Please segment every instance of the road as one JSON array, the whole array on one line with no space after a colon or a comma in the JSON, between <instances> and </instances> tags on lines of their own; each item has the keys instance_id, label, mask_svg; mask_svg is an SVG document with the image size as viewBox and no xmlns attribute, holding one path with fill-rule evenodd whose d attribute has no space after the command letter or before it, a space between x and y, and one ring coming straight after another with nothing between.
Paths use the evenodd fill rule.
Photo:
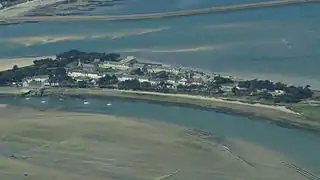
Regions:
<instances>
[{"instance_id":1,"label":"road","mask_svg":"<svg viewBox=\"0 0 320 180\"><path fill-rule=\"evenodd\" d=\"M183 16L188 16L193 15L213 13L224 12L238 11L242 10L272 7L290 5L296 4L315 3L315 4L320 2L320 0L276 0L272 1L253 3L236 5L224 6L206 8L190 10L175 11L171 12L155 13L140 14L126 15L104 16L44 16L24 17L18 16L20 17L10 17L4 18L6 17L0 19L0 23L9 22L18 22L37 21L35 22L44 21L73 21L86 20L105 21L128 20L139 20L148 19L165 18Z\"/></svg>"}]
</instances>

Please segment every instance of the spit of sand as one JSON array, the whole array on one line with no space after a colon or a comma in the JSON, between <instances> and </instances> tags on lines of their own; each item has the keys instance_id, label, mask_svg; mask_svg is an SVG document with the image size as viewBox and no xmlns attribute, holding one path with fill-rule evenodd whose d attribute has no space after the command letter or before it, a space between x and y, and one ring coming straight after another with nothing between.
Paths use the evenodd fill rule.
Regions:
<instances>
[{"instance_id":1,"label":"spit of sand","mask_svg":"<svg viewBox=\"0 0 320 180\"><path fill-rule=\"evenodd\" d=\"M34 60L40 59L51 58L55 59L55 56L38 56L36 57L30 57L16 58L12 58L0 59L0 71L9 70L7 69L12 69L14 65L18 65L16 66L21 67L32 65Z\"/></svg>"}]
</instances>

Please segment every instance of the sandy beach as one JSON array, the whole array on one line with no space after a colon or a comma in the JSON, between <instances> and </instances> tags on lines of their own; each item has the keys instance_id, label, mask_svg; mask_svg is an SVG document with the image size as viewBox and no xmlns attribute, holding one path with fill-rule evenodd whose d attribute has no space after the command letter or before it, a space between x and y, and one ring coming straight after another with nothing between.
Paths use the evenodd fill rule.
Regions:
<instances>
[{"instance_id":1,"label":"sandy beach","mask_svg":"<svg viewBox=\"0 0 320 180\"><path fill-rule=\"evenodd\" d=\"M31 57L15 58L0 59L0 71L9 70L7 69L12 69L13 66L16 65L19 67L21 67L28 66L33 64L33 60L48 58L55 58L55 56L39 56L35 57Z\"/></svg>"},{"instance_id":2,"label":"sandy beach","mask_svg":"<svg viewBox=\"0 0 320 180\"><path fill-rule=\"evenodd\" d=\"M283 163L293 163L284 156L272 150L242 140L230 139L230 146L226 148L224 142L216 141L213 134L210 139L202 132L156 121L85 113L63 112L49 109L40 111L34 109L8 106L0 109L0 140L0 179L13 180L25 178L30 178L34 180L50 179L105 180L118 179L163 180L169 177L179 180L208 179L235 180L253 179L268 180L276 179L291 180L295 177L301 180L307 180L304 176L283 165ZM263 150L263 156L260 155Z\"/></svg>"},{"instance_id":3,"label":"sandy beach","mask_svg":"<svg viewBox=\"0 0 320 180\"><path fill-rule=\"evenodd\" d=\"M23 16L26 13L37 8L42 7L59 2L63 2L65 0L31 0L33 1L28 1L24 3L22 3L0 10L0 17L3 18L7 18L19 16Z\"/></svg>"},{"instance_id":4,"label":"sandy beach","mask_svg":"<svg viewBox=\"0 0 320 180\"><path fill-rule=\"evenodd\" d=\"M191 95L183 94L171 94L167 93L149 92L139 92L127 90L120 90L121 92L128 93L138 93L144 95L151 95L167 97L184 98L200 100L205 100L209 101L226 103L239 105L255 107L259 107L264 108L271 109L297 115L299 115L300 114L289 109L284 106L278 106L266 105L258 103L253 104L245 103L238 101L233 101L227 100L220 98L208 97Z\"/></svg>"}]
</instances>

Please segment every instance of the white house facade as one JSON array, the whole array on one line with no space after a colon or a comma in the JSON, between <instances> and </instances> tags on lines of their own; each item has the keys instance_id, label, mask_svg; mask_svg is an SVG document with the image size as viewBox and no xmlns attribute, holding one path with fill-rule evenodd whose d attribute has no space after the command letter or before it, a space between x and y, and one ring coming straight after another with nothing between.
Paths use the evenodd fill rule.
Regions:
<instances>
[{"instance_id":1,"label":"white house facade","mask_svg":"<svg viewBox=\"0 0 320 180\"><path fill-rule=\"evenodd\" d=\"M72 72L68 72L68 76L73 78L82 77L87 77L93 79L98 79L102 77L103 77L103 76L96 73L90 73L82 72L74 71L70 71Z\"/></svg>"},{"instance_id":2,"label":"white house facade","mask_svg":"<svg viewBox=\"0 0 320 180\"><path fill-rule=\"evenodd\" d=\"M108 61L105 62L101 64L99 64L99 67L102 68L108 68L120 70L128 70L130 67L127 65L123 63Z\"/></svg>"}]
</instances>

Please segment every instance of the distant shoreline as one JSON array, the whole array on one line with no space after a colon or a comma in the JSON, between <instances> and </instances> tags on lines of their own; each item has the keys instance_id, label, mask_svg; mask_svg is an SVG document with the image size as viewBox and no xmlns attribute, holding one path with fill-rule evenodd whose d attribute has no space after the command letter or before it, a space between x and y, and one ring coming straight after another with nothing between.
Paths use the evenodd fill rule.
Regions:
<instances>
[{"instance_id":1,"label":"distant shoreline","mask_svg":"<svg viewBox=\"0 0 320 180\"><path fill-rule=\"evenodd\" d=\"M317 3L320 1L314 0L277 0L273 1L261 2L255 3L241 4L237 5L221 6L207 8L187 10L175 11L171 12L153 13L141 14L105 16L46 16L34 16L30 17L22 16L13 16L5 17L0 19L0 24L17 23L30 22L60 21L75 21L84 20L107 21L131 20L141 20L152 19L165 18L187 16L205 14L213 13L226 12L237 11L249 9L263 8L279 6L299 4L312 3Z\"/></svg>"},{"instance_id":2,"label":"distant shoreline","mask_svg":"<svg viewBox=\"0 0 320 180\"><path fill-rule=\"evenodd\" d=\"M50 88L44 90L44 96L56 96L77 97L88 98L86 97L101 98L117 98L127 100L147 101L155 103L168 104L185 107L207 109L213 110L220 113L237 115L254 119L264 119L282 126L289 128L299 128L308 130L319 131L320 129L320 123L304 119L302 115L287 108L282 106L277 106L258 104L252 104L225 100L218 98L208 98L189 95L177 94L155 93L136 91L130 91L107 89L87 89L65 88ZM0 88L0 96L18 96L22 93L19 93L18 88Z\"/></svg>"}]
</instances>

